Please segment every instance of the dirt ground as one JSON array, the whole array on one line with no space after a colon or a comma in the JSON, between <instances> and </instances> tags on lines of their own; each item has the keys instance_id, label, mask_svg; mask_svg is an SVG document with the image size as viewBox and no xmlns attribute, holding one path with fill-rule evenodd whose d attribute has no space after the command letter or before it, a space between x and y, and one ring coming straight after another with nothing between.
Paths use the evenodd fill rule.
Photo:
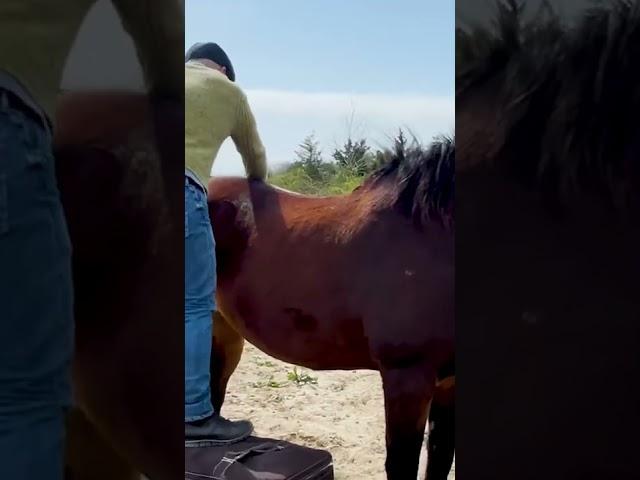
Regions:
<instances>
[{"instance_id":1,"label":"dirt ground","mask_svg":"<svg viewBox=\"0 0 640 480\"><path fill-rule=\"evenodd\" d=\"M385 480L384 469L385 448L384 443L384 415L381 382L378 372L357 371L314 372L292 366L268 356L247 343L240 365L231 378L222 414L232 419L247 418L254 423L256 435L292 441L306 446L327 449L333 454L336 480ZM423 450L420 471L424 471L426 456ZM455 465L448 479L455 480Z\"/></svg>"}]
</instances>

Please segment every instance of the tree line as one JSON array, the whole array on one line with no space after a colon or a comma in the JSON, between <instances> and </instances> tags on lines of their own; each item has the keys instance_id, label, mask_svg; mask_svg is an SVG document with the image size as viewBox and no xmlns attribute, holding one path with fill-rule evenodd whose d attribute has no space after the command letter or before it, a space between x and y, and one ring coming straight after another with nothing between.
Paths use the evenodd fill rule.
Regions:
<instances>
[{"instance_id":1,"label":"tree line","mask_svg":"<svg viewBox=\"0 0 640 480\"><path fill-rule=\"evenodd\" d=\"M361 184L365 177L382 166L385 160L383 152L379 149L373 150L364 138L353 139L350 135L343 144L334 148L331 152L329 158L325 157L314 133L310 133L299 145L295 153L295 159L284 168L274 173L270 179L271 183L287 189L308 194L325 195L348 193Z\"/></svg>"}]
</instances>

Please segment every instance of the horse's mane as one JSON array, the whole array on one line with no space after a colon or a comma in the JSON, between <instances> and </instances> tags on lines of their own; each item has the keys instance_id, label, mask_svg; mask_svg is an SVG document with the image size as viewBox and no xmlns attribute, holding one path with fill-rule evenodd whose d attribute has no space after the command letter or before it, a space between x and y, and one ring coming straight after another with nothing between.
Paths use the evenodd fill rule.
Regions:
<instances>
[{"instance_id":1,"label":"horse's mane","mask_svg":"<svg viewBox=\"0 0 640 480\"><path fill-rule=\"evenodd\" d=\"M363 185L365 188L377 186L384 181L392 181L394 188L394 205L402 214L411 219L418 228L423 228L428 220L435 219L444 224L451 224L455 182L455 143L453 138L444 136L436 137L426 149L414 139L409 145L402 133L396 138L394 148L385 152L386 163L366 179Z\"/></svg>"},{"instance_id":2,"label":"horse's mane","mask_svg":"<svg viewBox=\"0 0 640 480\"><path fill-rule=\"evenodd\" d=\"M640 96L640 2L621 0L593 3L574 24L563 23L546 1L531 20L523 21L523 5L513 0L497 0L497 16L492 27L474 26L467 30L457 28L456 33L456 64L466 66L456 74L456 97L463 101L475 95L481 96L487 84L492 84L499 97L489 108L500 113L499 125L504 139L496 148L494 162L527 183L539 185L557 194L587 189L616 203L625 201L631 189L632 171L637 173L638 125Z\"/></svg>"}]
</instances>

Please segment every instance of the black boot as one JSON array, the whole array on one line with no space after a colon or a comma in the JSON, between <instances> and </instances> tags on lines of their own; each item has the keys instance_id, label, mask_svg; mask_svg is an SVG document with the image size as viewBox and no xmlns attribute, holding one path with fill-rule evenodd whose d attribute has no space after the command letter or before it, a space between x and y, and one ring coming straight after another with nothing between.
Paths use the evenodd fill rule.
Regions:
<instances>
[{"instance_id":1,"label":"black boot","mask_svg":"<svg viewBox=\"0 0 640 480\"><path fill-rule=\"evenodd\" d=\"M190 423L185 423L185 445L192 447L217 446L231 444L238 442L250 436L253 431L253 426L251 422L245 420L237 421L230 421L215 413L214 415L205 419Z\"/></svg>"}]
</instances>

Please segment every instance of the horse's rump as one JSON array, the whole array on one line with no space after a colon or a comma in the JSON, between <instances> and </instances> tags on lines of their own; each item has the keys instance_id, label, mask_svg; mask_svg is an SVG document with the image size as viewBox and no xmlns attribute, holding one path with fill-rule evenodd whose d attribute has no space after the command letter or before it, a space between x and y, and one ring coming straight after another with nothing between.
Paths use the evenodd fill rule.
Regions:
<instances>
[{"instance_id":1,"label":"horse's rump","mask_svg":"<svg viewBox=\"0 0 640 480\"><path fill-rule=\"evenodd\" d=\"M131 131L138 130L143 126L149 123L151 110L149 100L145 94L122 92L89 92L67 92L61 97L56 110L56 126L54 143L58 146L66 146L93 145L97 144L115 146L125 141Z\"/></svg>"}]
</instances>

